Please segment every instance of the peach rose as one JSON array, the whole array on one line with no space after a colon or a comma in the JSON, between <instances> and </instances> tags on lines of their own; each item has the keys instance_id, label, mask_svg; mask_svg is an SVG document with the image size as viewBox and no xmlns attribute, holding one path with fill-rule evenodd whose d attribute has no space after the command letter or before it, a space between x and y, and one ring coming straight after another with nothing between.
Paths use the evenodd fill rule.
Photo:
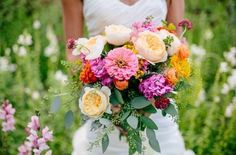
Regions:
<instances>
[{"instance_id":1,"label":"peach rose","mask_svg":"<svg viewBox=\"0 0 236 155\"><path fill-rule=\"evenodd\" d=\"M165 45L163 41L156 33L148 31L144 31L144 32L139 33L137 40L134 43L136 50L137 48L138 54L138 55L145 59L151 63L154 63L163 62L167 60L167 54Z\"/></svg>"}]
</instances>

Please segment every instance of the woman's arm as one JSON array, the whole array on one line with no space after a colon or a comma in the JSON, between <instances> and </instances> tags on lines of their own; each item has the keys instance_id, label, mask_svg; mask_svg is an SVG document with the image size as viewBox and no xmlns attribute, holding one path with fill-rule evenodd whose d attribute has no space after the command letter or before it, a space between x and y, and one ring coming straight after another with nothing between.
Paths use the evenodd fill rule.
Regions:
<instances>
[{"instance_id":1,"label":"woman's arm","mask_svg":"<svg viewBox=\"0 0 236 155\"><path fill-rule=\"evenodd\" d=\"M64 25L65 39L68 40L69 38L73 38L76 39L82 36L83 34L83 5L81 0L62 0L62 4L63 14ZM77 58L72 55L70 50L67 50L67 58L69 61L73 61L77 59Z\"/></svg>"},{"instance_id":2,"label":"woman's arm","mask_svg":"<svg viewBox=\"0 0 236 155\"><path fill-rule=\"evenodd\" d=\"M183 0L169 0L167 1L168 5L168 10L167 17L167 21L176 25L179 25L178 24L182 19L183 21L184 15L185 5L185 1ZM177 26L176 26L176 30L179 37L180 36L182 32L182 28Z\"/></svg>"}]
</instances>

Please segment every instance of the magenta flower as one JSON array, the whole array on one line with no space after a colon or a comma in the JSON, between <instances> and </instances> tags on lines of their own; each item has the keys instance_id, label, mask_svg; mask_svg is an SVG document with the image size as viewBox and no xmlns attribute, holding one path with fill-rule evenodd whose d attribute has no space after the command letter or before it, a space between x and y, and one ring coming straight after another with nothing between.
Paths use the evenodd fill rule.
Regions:
<instances>
[{"instance_id":1,"label":"magenta flower","mask_svg":"<svg viewBox=\"0 0 236 155\"><path fill-rule=\"evenodd\" d=\"M168 85L168 83L163 75L159 74L155 74L141 82L139 86L139 88L140 92L144 94L145 97L149 100L153 99L156 96L161 96L172 91L173 89L172 87Z\"/></svg>"},{"instance_id":2,"label":"magenta flower","mask_svg":"<svg viewBox=\"0 0 236 155\"><path fill-rule=\"evenodd\" d=\"M115 48L108 53L106 58L104 59L105 61L105 68L110 76L110 77L114 78L118 80L129 80L132 76L136 74L136 72L138 69L138 59L134 53L130 50L125 48Z\"/></svg>"},{"instance_id":3,"label":"magenta flower","mask_svg":"<svg viewBox=\"0 0 236 155\"><path fill-rule=\"evenodd\" d=\"M100 78L106 75L107 73L106 69L105 68L105 61L103 60L99 57L99 58L91 60L90 62L89 60L90 66L91 64L91 69L94 74L97 78Z\"/></svg>"},{"instance_id":4,"label":"magenta flower","mask_svg":"<svg viewBox=\"0 0 236 155\"><path fill-rule=\"evenodd\" d=\"M14 118L15 110L9 102L7 99L6 101L4 101L0 109L0 119L2 119L3 120L2 125L2 129L4 132L13 131L15 128L15 120Z\"/></svg>"},{"instance_id":5,"label":"magenta flower","mask_svg":"<svg viewBox=\"0 0 236 155\"><path fill-rule=\"evenodd\" d=\"M185 19L181 21L180 21L178 25L180 27L186 27L189 31L192 27L192 22L190 20L186 19Z\"/></svg>"}]
</instances>

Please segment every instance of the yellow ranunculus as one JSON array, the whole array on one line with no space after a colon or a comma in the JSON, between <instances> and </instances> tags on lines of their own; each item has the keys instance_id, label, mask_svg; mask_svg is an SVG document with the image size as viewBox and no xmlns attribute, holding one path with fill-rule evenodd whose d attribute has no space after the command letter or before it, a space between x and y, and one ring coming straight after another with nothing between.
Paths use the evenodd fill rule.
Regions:
<instances>
[{"instance_id":1,"label":"yellow ranunculus","mask_svg":"<svg viewBox=\"0 0 236 155\"><path fill-rule=\"evenodd\" d=\"M156 33L148 31L144 31L144 32L139 33L137 40L134 43L135 47L139 53L137 54L139 55L151 63L154 63L163 62L167 60L167 54L165 45L163 41Z\"/></svg>"},{"instance_id":2,"label":"yellow ranunculus","mask_svg":"<svg viewBox=\"0 0 236 155\"><path fill-rule=\"evenodd\" d=\"M79 106L81 110L82 113L90 117L95 118L96 118L102 115L109 107L110 103L109 102L109 97L111 93L109 88L105 86L103 86L100 90L98 89L86 87L84 90L86 91L80 100Z\"/></svg>"}]
</instances>

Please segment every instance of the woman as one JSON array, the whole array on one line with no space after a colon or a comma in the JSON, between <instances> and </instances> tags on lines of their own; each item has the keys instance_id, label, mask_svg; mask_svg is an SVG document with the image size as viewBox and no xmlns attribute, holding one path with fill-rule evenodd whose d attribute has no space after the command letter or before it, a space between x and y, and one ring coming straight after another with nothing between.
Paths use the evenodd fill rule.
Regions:
<instances>
[{"instance_id":1,"label":"woman","mask_svg":"<svg viewBox=\"0 0 236 155\"><path fill-rule=\"evenodd\" d=\"M161 24L161 20L166 20L177 25L177 23L183 19L184 11L184 0L114 0L62 0L64 20L64 24L66 39L71 38L78 38L83 36L83 25L86 24L88 28L89 35L93 36L103 32L106 25L115 24L121 24L130 27L135 21L143 21L146 17L151 15L154 17L153 21L158 24ZM163 117L160 111L150 117L157 122L159 128L156 132L156 136L159 141L161 149L161 155L182 155L186 153L183 140L179 132L178 127L173 121L166 117ZM91 123L91 121L87 121L76 133L73 140L74 150L73 155L102 155L101 148L94 149L92 152L87 151L90 141L96 136L94 132L89 131ZM119 138L119 131L116 129L110 136L110 145L104 155L128 155L128 146L124 140L120 141ZM152 149L148 148L145 155L160 155L160 154L153 151ZM68 50L67 55L68 60L73 61L77 59ZM177 28L177 34L180 35L182 31L180 28Z\"/></svg>"}]
</instances>

